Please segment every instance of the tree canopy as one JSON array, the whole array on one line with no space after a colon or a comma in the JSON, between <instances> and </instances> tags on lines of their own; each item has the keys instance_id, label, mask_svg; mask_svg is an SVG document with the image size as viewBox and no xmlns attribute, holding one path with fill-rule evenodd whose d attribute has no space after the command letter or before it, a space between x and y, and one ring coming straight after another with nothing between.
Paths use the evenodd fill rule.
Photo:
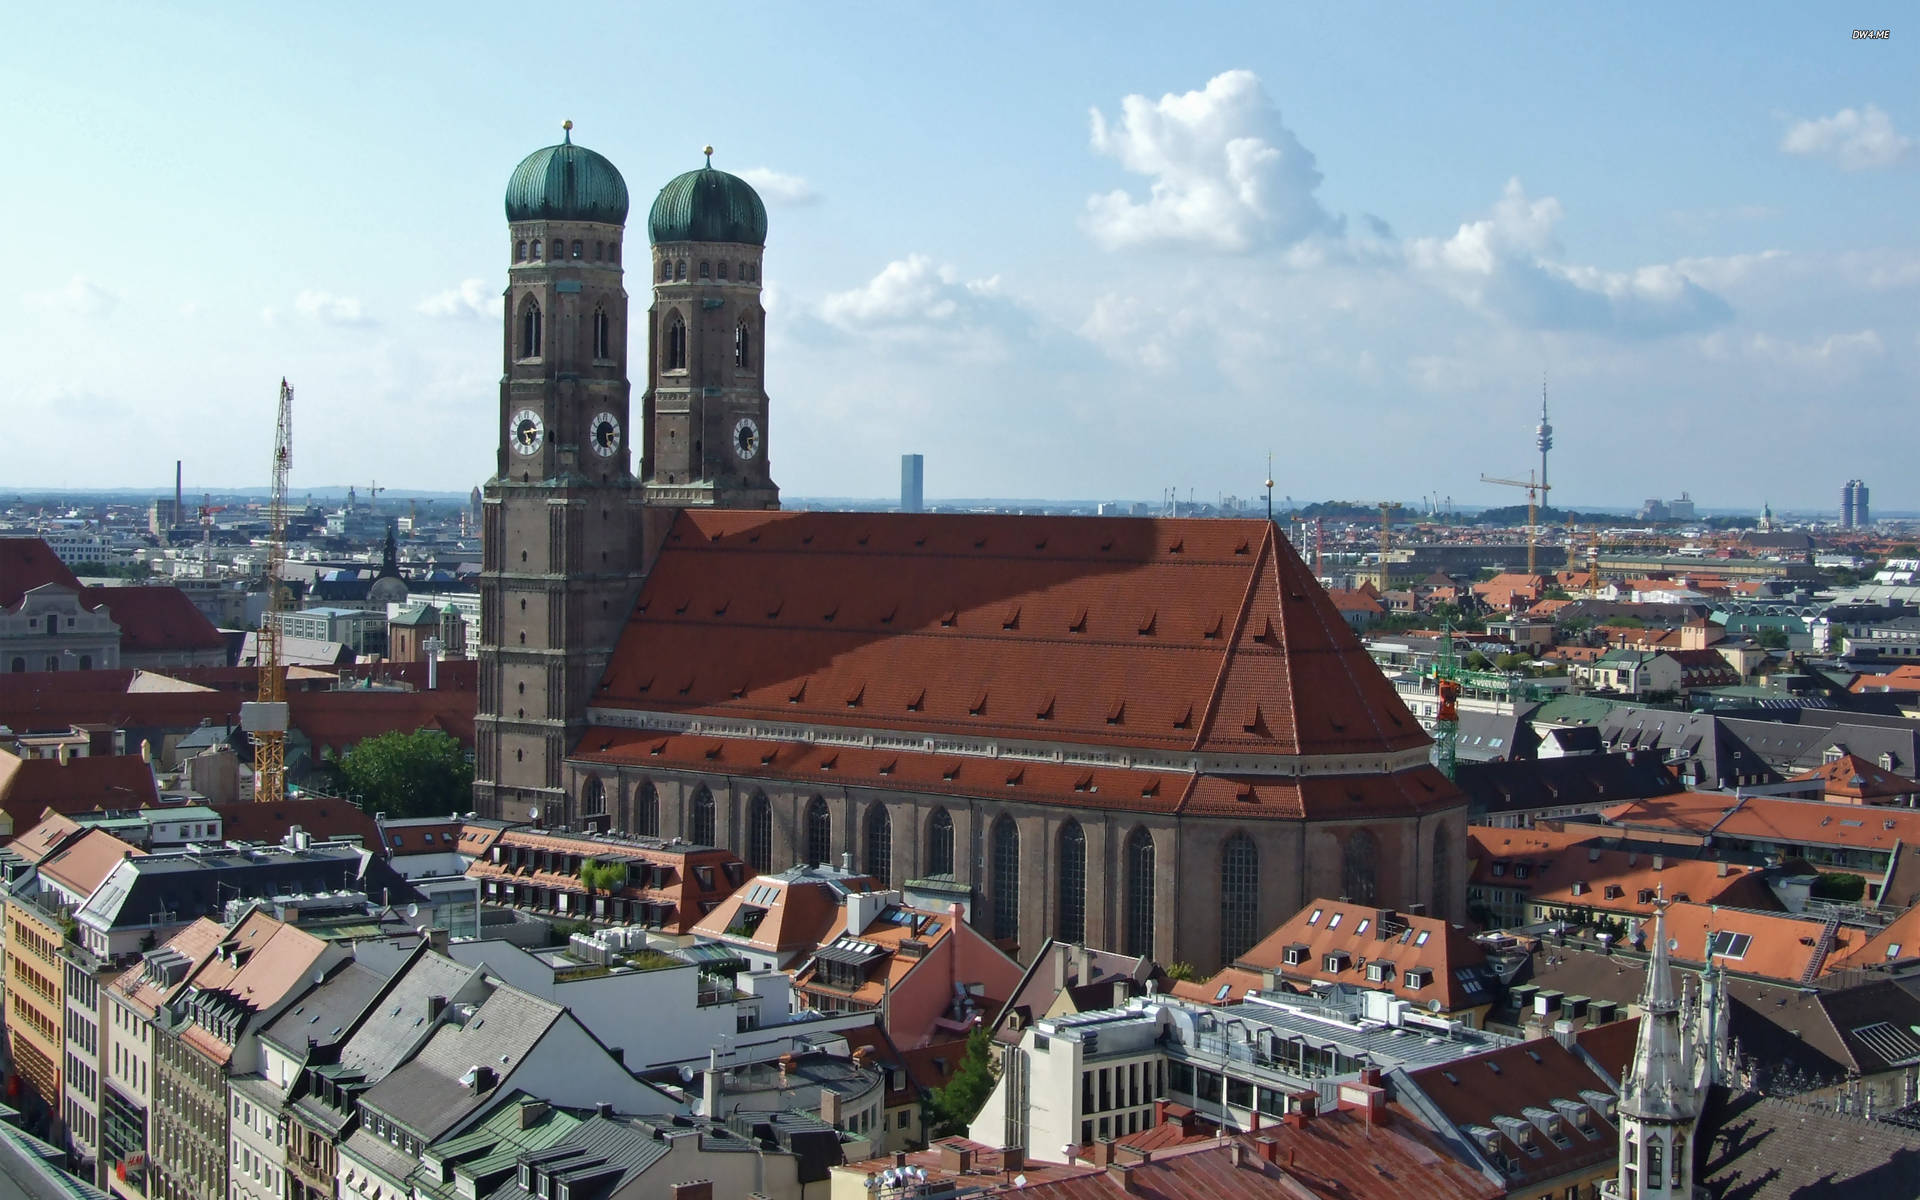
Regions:
<instances>
[{"instance_id":1,"label":"tree canopy","mask_svg":"<svg viewBox=\"0 0 1920 1200\"><path fill-rule=\"evenodd\" d=\"M470 803L474 771L458 741L440 730L423 729L410 732L393 731L365 739L337 758L334 764L343 785L368 811L381 811L397 817L437 816L464 810Z\"/></svg>"},{"instance_id":2,"label":"tree canopy","mask_svg":"<svg viewBox=\"0 0 1920 1200\"><path fill-rule=\"evenodd\" d=\"M992 1092L998 1075L990 1056L990 1036L985 1026L981 1024L970 1033L960 1065L946 1086L935 1090L931 1095L929 1106L935 1137L964 1135Z\"/></svg>"}]
</instances>

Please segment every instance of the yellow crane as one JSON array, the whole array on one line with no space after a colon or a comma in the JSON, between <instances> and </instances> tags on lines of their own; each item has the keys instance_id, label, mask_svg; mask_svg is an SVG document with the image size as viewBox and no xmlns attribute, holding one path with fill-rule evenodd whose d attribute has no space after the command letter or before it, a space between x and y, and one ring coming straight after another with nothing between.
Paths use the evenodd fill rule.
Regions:
<instances>
[{"instance_id":1,"label":"yellow crane","mask_svg":"<svg viewBox=\"0 0 1920 1200\"><path fill-rule=\"evenodd\" d=\"M1480 477L1482 482L1522 488L1526 489L1528 508L1528 550L1527 571L1529 575L1537 575L1536 564L1538 537L1536 518L1538 505L1544 505L1549 487L1544 481L1536 480L1530 470L1528 480L1524 481L1492 477L1484 474Z\"/></svg>"},{"instance_id":2,"label":"yellow crane","mask_svg":"<svg viewBox=\"0 0 1920 1200\"><path fill-rule=\"evenodd\" d=\"M285 688L285 669L281 657L282 625L279 617L286 609L288 599L282 578L286 558L287 488L291 458L292 388L283 377L280 387L269 506L270 527L266 573L267 601L256 643L259 678L257 700L241 705L241 722L254 744L254 801L273 804L285 799L285 737L289 722Z\"/></svg>"}]
</instances>

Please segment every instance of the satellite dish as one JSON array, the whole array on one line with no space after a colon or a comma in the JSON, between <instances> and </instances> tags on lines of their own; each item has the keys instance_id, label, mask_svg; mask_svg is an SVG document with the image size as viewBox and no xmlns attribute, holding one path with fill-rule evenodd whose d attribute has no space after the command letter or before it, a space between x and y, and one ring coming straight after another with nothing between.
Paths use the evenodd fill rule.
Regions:
<instances>
[{"instance_id":1,"label":"satellite dish","mask_svg":"<svg viewBox=\"0 0 1920 1200\"><path fill-rule=\"evenodd\" d=\"M410 919L419 916L419 905L410 902L405 911L405 915Z\"/></svg>"},{"instance_id":2,"label":"satellite dish","mask_svg":"<svg viewBox=\"0 0 1920 1200\"><path fill-rule=\"evenodd\" d=\"M528 814L530 822L539 820L540 814L538 806L530 806Z\"/></svg>"},{"instance_id":3,"label":"satellite dish","mask_svg":"<svg viewBox=\"0 0 1920 1200\"><path fill-rule=\"evenodd\" d=\"M678 1071L678 1075L683 1083L692 1083L694 1076L694 1070L689 1066L682 1065Z\"/></svg>"},{"instance_id":4,"label":"satellite dish","mask_svg":"<svg viewBox=\"0 0 1920 1200\"><path fill-rule=\"evenodd\" d=\"M1028 1180L1024 1174L1020 1174L1015 1177L1013 1181L1015 1188L1022 1189L1027 1186Z\"/></svg>"},{"instance_id":5,"label":"satellite dish","mask_svg":"<svg viewBox=\"0 0 1920 1200\"><path fill-rule=\"evenodd\" d=\"M1668 946L1669 951L1677 951L1679 948L1679 944L1677 939L1669 939Z\"/></svg>"},{"instance_id":6,"label":"satellite dish","mask_svg":"<svg viewBox=\"0 0 1920 1200\"><path fill-rule=\"evenodd\" d=\"M1428 1004L1428 1008L1430 1012L1437 1014L1442 1011L1442 1003L1440 999L1436 997L1429 1000Z\"/></svg>"}]
</instances>

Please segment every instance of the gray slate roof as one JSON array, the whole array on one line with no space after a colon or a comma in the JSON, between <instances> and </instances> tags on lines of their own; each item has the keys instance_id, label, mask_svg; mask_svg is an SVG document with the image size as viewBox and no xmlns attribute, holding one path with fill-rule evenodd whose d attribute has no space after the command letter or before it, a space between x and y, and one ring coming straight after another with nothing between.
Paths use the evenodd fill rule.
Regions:
<instances>
[{"instance_id":1,"label":"gray slate roof","mask_svg":"<svg viewBox=\"0 0 1920 1200\"><path fill-rule=\"evenodd\" d=\"M1747 1093L1735 1095L1716 1087L1711 1095L1695 1145L1696 1180L1714 1200L1771 1200L1854 1197L1894 1200L1920 1199L1920 1131Z\"/></svg>"},{"instance_id":2,"label":"gray slate roof","mask_svg":"<svg viewBox=\"0 0 1920 1200\"><path fill-rule=\"evenodd\" d=\"M499 985L463 1024L444 1024L412 1060L394 1071L362 1098L362 1107L373 1108L429 1143L454 1127L497 1094L498 1084L486 1090L460 1082L477 1066L492 1071L497 1080L505 1081L563 1014L562 1007L509 987Z\"/></svg>"}]
</instances>

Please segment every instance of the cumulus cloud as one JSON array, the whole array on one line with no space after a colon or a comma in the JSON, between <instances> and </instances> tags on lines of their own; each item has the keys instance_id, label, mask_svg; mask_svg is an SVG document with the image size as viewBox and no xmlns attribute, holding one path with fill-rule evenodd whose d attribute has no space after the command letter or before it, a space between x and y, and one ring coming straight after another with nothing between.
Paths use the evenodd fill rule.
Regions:
<instances>
[{"instance_id":1,"label":"cumulus cloud","mask_svg":"<svg viewBox=\"0 0 1920 1200\"><path fill-rule=\"evenodd\" d=\"M339 296L320 290L304 290L295 297L294 308L301 316L326 324L342 326L357 326L371 324L372 320L358 298Z\"/></svg>"},{"instance_id":2,"label":"cumulus cloud","mask_svg":"<svg viewBox=\"0 0 1920 1200\"><path fill-rule=\"evenodd\" d=\"M1138 94L1124 97L1118 117L1110 121L1098 108L1091 111L1092 149L1149 181L1144 198L1120 189L1088 198L1085 224L1093 236L1109 249L1155 244L1189 245L1238 254L1272 243L1284 245L1340 227L1314 196L1322 178L1314 159L1284 123L1253 72L1235 69L1216 76L1198 91L1164 95L1156 101Z\"/></svg>"},{"instance_id":3,"label":"cumulus cloud","mask_svg":"<svg viewBox=\"0 0 1920 1200\"><path fill-rule=\"evenodd\" d=\"M498 289L481 279L473 278L424 299L415 306L417 312L430 317L464 319L498 319L502 312L502 297Z\"/></svg>"},{"instance_id":4,"label":"cumulus cloud","mask_svg":"<svg viewBox=\"0 0 1920 1200\"><path fill-rule=\"evenodd\" d=\"M863 286L827 295L820 303L819 314L827 323L846 331L867 331L962 324L979 315L984 305L998 292L998 278L964 281L952 267L938 264L922 253L891 262Z\"/></svg>"},{"instance_id":5,"label":"cumulus cloud","mask_svg":"<svg viewBox=\"0 0 1920 1200\"><path fill-rule=\"evenodd\" d=\"M1530 198L1518 178L1510 180L1487 218L1463 223L1450 238L1411 238L1405 245L1407 263L1478 309L1533 329L1596 331L1651 336L1705 329L1731 318L1731 306L1675 265L1653 265L1622 272L1562 263L1555 231L1565 211L1555 197Z\"/></svg>"},{"instance_id":6,"label":"cumulus cloud","mask_svg":"<svg viewBox=\"0 0 1920 1200\"><path fill-rule=\"evenodd\" d=\"M799 176L762 167L755 167L738 172L739 177L750 183L766 202L778 205L801 206L814 203L819 197L807 180Z\"/></svg>"},{"instance_id":7,"label":"cumulus cloud","mask_svg":"<svg viewBox=\"0 0 1920 1200\"><path fill-rule=\"evenodd\" d=\"M1916 143L1914 138L1897 133L1887 113L1875 105L1868 104L1859 109L1845 108L1831 116L1798 120L1787 128L1780 144L1781 151L1791 154L1829 159L1844 170L1862 170L1895 166L1913 157Z\"/></svg>"},{"instance_id":8,"label":"cumulus cloud","mask_svg":"<svg viewBox=\"0 0 1920 1200\"><path fill-rule=\"evenodd\" d=\"M101 315L117 307L123 298L122 294L94 282L83 275L75 274L65 285L45 291L28 293L26 298L30 306L47 311L67 312L82 315Z\"/></svg>"}]
</instances>

